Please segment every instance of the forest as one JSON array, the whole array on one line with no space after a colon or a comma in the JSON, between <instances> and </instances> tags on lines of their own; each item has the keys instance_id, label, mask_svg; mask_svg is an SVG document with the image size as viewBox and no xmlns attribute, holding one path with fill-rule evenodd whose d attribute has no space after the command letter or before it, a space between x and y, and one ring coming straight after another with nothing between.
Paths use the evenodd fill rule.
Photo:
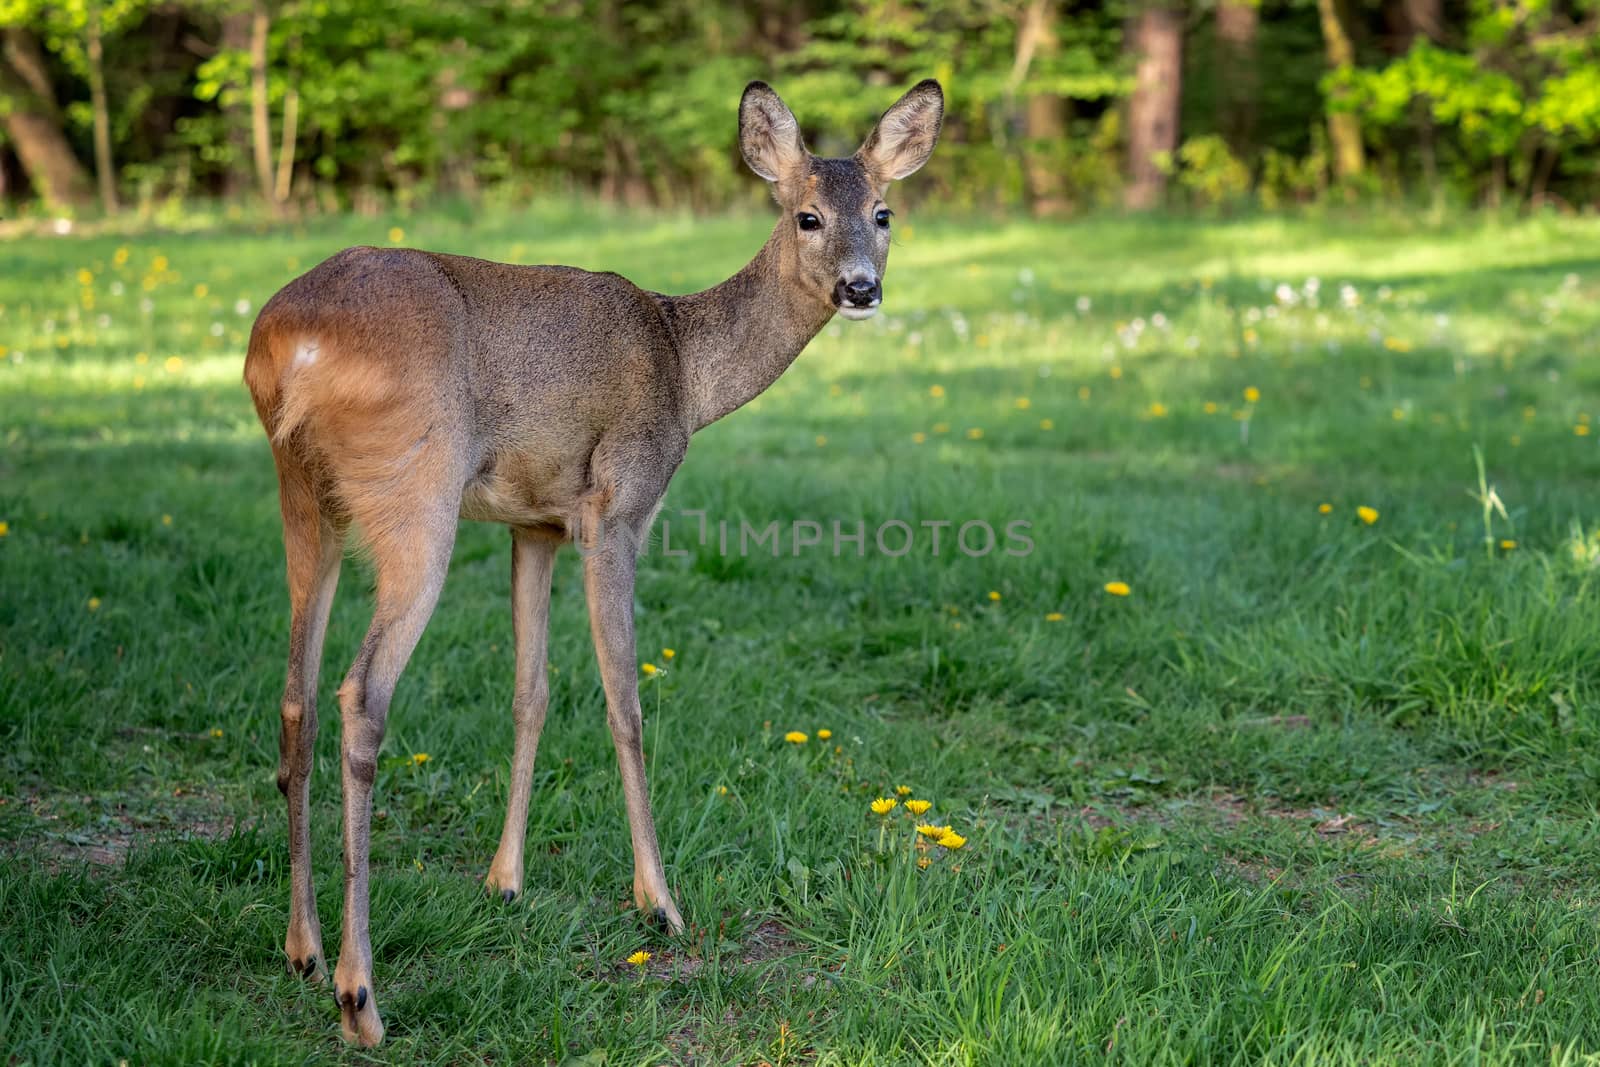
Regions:
<instances>
[{"instance_id":1,"label":"forest","mask_svg":"<svg viewBox=\"0 0 1600 1067\"><path fill-rule=\"evenodd\" d=\"M840 155L856 147L846 140L918 77L939 77L950 100L943 144L918 194L958 207L1064 215L1107 207L1228 209L1381 198L1452 206L1585 208L1600 198L1600 10L1597 0L822 0L783 2L561 0L0 0L0 213L87 216L216 198L274 212L374 210L454 197L576 195L627 205L715 209L762 193L739 172L733 117L738 91L752 77L771 81L804 119L813 150Z\"/></svg>"}]
</instances>

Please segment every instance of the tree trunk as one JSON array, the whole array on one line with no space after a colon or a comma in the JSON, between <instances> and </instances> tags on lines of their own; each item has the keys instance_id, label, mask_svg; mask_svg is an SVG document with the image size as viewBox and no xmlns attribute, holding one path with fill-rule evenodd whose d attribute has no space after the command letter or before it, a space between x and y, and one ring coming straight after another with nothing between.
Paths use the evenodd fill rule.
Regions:
<instances>
[{"instance_id":1,"label":"tree trunk","mask_svg":"<svg viewBox=\"0 0 1600 1067\"><path fill-rule=\"evenodd\" d=\"M1444 36L1444 24L1441 0L1401 0L1407 36L1404 50L1408 50L1418 37L1423 38L1435 44L1442 43Z\"/></svg>"},{"instance_id":2,"label":"tree trunk","mask_svg":"<svg viewBox=\"0 0 1600 1067\"><path fill-rule=\"evenodd\" d=\"M229 152L229 164L224 180L225 195L231 198L243 197L254 182L251 167L252 148L251 131L252 116L249 106L242 106L238 97L223 106ZM231 53L249 54L252 41L252 12L246 7L224 13L221 25L221 50Z\"/></svg>"},{"instance_id":3,"label":"tree trunk","mask_svg":"<svg viewBox=\"0 0 1600 1067\"><path fill-rule=\"evenodd\" d=\"M1177 148L1180 105L1183 19L1180 11L1154 0L1135 15L1129 42L1137 58L1134 91L1129 103L1128 138L1129 183L1125 191L1125 206L1131 210L1145 210L1158 206L1164 194L1171 157Z\"/></svg>"},{"instance_id":4,"label":"tree trunk","mask_svg":"<svg viewBox=\"0 0 1600 1067\"><path fill-rule=\"evenodd\" d=\"M1254 139L1259 82L1257 47L1259 8L1254 0L1219 0L1216 12L1216 52L1219 87L1218 98L1218 128L1233 154L1242 160L1254 158Z\"/></svg>"},{"instance_id":5,"label":"tree trunk","mask_svg":"<svg viewBox=\"0 0 1600 1067\"><path fill-rule=\"evenodd\" d=\"M13 26L4 31L3 62L0 62L0 109L6 133L37 195L49 207L82 207L92 203L93 195L89 176L73 152L65 133L38 40L25 28Z\"/></svg>"},{"instance_id":6,"label":"tree trunk","mask_svg":"<svg viewBox=\"0 0 1600 1067\"><path fill-rule=\"evenodd\" d=\"M104 75L103 37L99 4L91 2L88 7L86 29L86 53L93 119L93 137L96 175L101 205L106 215L115 216L119 209L116 185L116 174L112 151L109 110Z\"/></svg>"},{"instance_id":7,"label":"tree trunk","mask_svg":"<svg viewBox=\"0 0 1600 1067\"><path fill-rule=\"evenodd\" d=\"M274 205L274 180L271 155L271 139L267 76L269 13L263 0L256 0L252 11L250 48L251 70L251 130L257 186L262 199L269 207Z\"/></svg>"},{"instance_id":8,"label":"tree trunk","mask_svg":"<svg viewBox=\"0 0 1600 1067\"><path fill-rule=\"evenodd\" d=\"M1058 93L1031 93L1026 98L1020 114L1022 139L1020 154L1026 196L1033 214L1042 217L1064 214L1071 208L1055 150L1064 142L1067 135L1067 103ZM1013 66L1007 82L1005 95L1008 114L1016 114L1015 98L1035 58L1051 58L1059 52L1059 42L1055 32L1055 0L1031 0L1019 19Z\"/></svg>"},{"instance_id":9,"label":"tree trunk","mask_svg":"<svg viewBox=\"0 0 1600 1067\"><path fill-rule=\"evenodd\" d=\"M1359 118L1354 112L1337 108L1347 94L1336 87L1329 96L1328 129L1334 157L1335 174L1341 179L1349 179L1364 171L1365 157ZM1329 68L1336 72L1353 68L1355 59L1354 47L1339 0L1318 0L1318 9Z\"/></svg>"}]
</instances>

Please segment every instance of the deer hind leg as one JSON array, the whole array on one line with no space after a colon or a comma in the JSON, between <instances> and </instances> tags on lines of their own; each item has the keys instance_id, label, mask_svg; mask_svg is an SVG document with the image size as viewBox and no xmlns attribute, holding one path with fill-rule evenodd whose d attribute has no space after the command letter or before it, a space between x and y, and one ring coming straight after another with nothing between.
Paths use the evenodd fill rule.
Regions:
<instances>
[{"instance_id":1,"label":"deer hind leg","mask_svg":"<svg viewBox=\"0 0 1600 1067\"><path fill-rule=\"evenodd\" d=\"M528 530L513 528L512 586L513 592L513 622L516 650L516 678L513 708L515 739L507 813L502 836L485 881L489 890L509 902L522 891L524 872L523 852L534 762L548 704L547 643L551 577L559 540Z\"/></svg>"},{"instance_id":2,"label":"deer hind leg","mask_svg":"<svg viewBox=\"0 0 1600 1067\"><path fill-rule=\"evenodd\" d=\"M403 523L389 525L372 543L376 580L376 604L373 620L350 672L340 688L344 835L345 907L341 948L334 974L334 990L346 1039L369 1047L379 1043L385 1031L375 1002L369 928L369 859L372 791L377 759L395 686L434 608L444 580L456 530L456 512L436 510L429 514L417 513Z\"/></svg>"},{"instance_id":3,"label":"deer hind leg","mask_svg":"<svg viewBox=\"0 0 1600 1067\"><path fill-rule=\"evenodd\" d=\"M289 919L285 943L286 960L293 972L319 981L326 973L311 867L309 819L309 783L318 728L317 692L324 637L339 574L345 531L342 524L322 509L307 472L292 455L279 454L280 491L291 608L290 644L286 685L281 707L280 756L277 783L287 802L291 887Z\"/></svg>"},{"instance_id":4,"label":"deer hind leg","mask_svg":"<svg viewBox=\"0 0 1600 1067\"><path fill-rule=\"evenodd\" d=\"M633 617L636 555L633 543L626 536L605 536L585 558L585 585L594 639L608 705L608 719L621 774L634 856L634 897L636 906L675 933L683 932L684 923L667 886L651 812L642 751L642 718L639 700Z\"/></svg>"}]
</instances>

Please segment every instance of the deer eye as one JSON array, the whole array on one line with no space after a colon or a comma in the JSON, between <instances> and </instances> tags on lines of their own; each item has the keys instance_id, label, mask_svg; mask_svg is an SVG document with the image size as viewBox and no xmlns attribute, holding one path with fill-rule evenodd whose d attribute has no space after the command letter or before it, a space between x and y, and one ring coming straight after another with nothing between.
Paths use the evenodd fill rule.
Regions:
<instances>
[{"instance_id":1,"label":"deer eye","mask_svg":"<svg viewBox=\"0 0 1600 1067\"><path fill-rule=\"evenodd\" d=\"M890 225L890 220L893 212L887 209L879 209L875 215L875 222L879 227L887 229Z\"/></svg>"},{"instance_id":2,"label":"deer eye","mask_svg":"<svg viewBox=\"0 0 1600 1067\"><path fill-rule=\"evenodd\" d=\"M807 212L802 212L797 215L799 228L804 231L812 231L820 229L822 225L822 221L817 215Z\"/></svg>"}]
</instances>

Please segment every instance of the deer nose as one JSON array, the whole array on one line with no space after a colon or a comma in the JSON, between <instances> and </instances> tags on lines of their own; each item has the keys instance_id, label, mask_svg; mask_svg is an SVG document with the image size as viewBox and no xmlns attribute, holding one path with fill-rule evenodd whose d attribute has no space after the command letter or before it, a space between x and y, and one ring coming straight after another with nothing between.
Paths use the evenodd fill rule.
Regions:
<instances>
[{"instance_id":1,"label":"deer nose","mask_svg":"<svg viewBox=\"0 0 1600 1067\"><path fill-rule=\"evenodd\" d=\"M840 306L866 307L873 306L881 301L881 288L877 279L855 279L842 279L836 284L835 301Z\"/></svg>"}]
</instances>

